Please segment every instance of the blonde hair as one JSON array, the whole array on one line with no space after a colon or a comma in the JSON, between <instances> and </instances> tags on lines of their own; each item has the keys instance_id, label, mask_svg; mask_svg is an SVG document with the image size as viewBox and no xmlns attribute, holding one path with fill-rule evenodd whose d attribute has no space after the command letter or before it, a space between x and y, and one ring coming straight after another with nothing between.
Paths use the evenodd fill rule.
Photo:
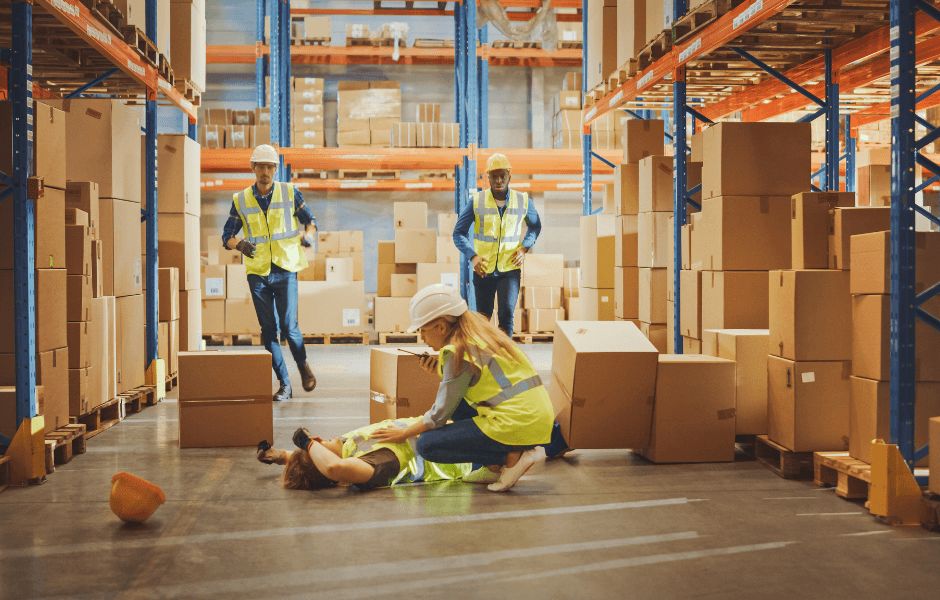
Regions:
<instances>
[{"instance_id":1,"label":"blonde hair","mask_svg":"<svg viewBox=\"0 0 940 600\"><path fill-rule=\"evenodd\" d=\"M507 360L527 361L526 357L505 332L494 325L479 313L469 310L458 317L447 316L443 317L450 326L449 341L455 348L454 366L457 373L462 369L467 351L474 346L482 347L492 354L500 356Z\"/></svg>"},{"instance_id":2,"label":"blonde hair","mask_svg":"<svg viewBox=\"0 0 940 600\"><path fill-rule=\"evenodd\" d=\"M293 451L287 459L282 477L282 484L285 489L306 490L315 490L335 486L336 482L332 481L319 471L306 451L298 449Z\"/></svg>"}]
</instances>

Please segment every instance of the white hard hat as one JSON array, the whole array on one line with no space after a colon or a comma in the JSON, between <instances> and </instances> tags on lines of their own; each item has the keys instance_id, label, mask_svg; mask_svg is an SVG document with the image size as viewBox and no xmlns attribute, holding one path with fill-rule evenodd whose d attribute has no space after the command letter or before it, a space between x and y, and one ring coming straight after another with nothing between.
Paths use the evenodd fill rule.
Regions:
<instances>
[{"instance_id":1,"label":"white hard hat","mask_svg":"<svg viewBox=\"0 0 940 600\"><path fill-rule=\"evenodd\" d=\"M459 317L468 311L468 305L454 288L441 284L433 284L422 289L412 298L409 308L411 323L408 332L412 333L437 318L443 316Z\"/></svg>"},{"instance_id":2,"label":"white hard hat","mask_svg":"<svg viewBox=\"0 0 940 600\"><path fill-rule=\"evenodd\" d=\"M279 165L279 158L277 150L272 146L265 143L254 148L250 161L252 164L261 163Z\"/></svg>"}]
</instances>

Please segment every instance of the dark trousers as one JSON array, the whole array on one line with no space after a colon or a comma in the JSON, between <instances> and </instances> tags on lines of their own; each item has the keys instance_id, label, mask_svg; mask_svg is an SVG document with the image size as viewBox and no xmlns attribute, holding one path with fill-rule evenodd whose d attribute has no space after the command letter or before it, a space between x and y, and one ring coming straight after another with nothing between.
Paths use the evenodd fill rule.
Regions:
<instances>
[{"instance_id":1,"label":"dark trousers","mask_svg":"<svg viewBox=\"0 0 940 600\"><path fill-rule=\"evenodd\" d=\"M247 275L248 282L261 331L262 343L272 356L272 367L281 385L290 385L289 373L279 344L278 327L280 326L281 337L286 339L298 367L306 362L307 358L302 335L299 329L297 307L298 301L297 274L273 266L269 276Z\"/></svg>"},{"instance_id":2,"label":"dark trousers","mask_svg":"<svg viewBox=\"0 0 940 600\"><path fill-rule=\"evenodd\" d=\"M503 273L496 271L482 278L474 272L473 279L477 312L483 314L487 319L491 319L494 309L494 303L498 300L498 316L499 328L511 337L514 331L514 314L517 303L520 288L521 270L517 269Z\"/></svg>"}]
</instances>

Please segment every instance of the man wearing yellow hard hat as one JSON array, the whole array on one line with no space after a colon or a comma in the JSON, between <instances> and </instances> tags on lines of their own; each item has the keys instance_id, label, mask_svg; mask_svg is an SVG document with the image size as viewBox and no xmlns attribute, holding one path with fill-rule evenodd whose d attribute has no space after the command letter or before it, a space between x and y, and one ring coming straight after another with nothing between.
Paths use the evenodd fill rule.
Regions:
<instances>
[{"instance_id":1,"label":"man wearing yellow hard hat","mask_svg":"<svg viewBox=\"0 0 940 600\"><path fill-rule=\"evenodd\" d=\"M486 170L490 186L485 192L473 191L469 203L461 209L453 234L454 243L466 260L472 263L476 310L488 318L492 317L495 302L498 298L498 319L500 328L512 337L514 314L520 288L520 269L525 255L534 245L541 229L541 222L535 206L526 193L510 189L511 165L505 154L495 153L487 159ZM527 227L524 237L522 230L524 221Z\"/></svg>"},{"instance_id":2,"label":"man wearing yellow hard hat","mask_svg":"<svg viewBox=\"0 0 940 600\"><path fill-rule=\"evenodd\" d=\"M266 143L255 148L249 160L257 182L234 195L229 217L224 227L222 241L227 249L240 251L244 256L248 282L261 331L262 343L272 355L272 366L280 384L273 401L289 400L293 395L287 366L279 344L278 328L287 341L300 372L304 389L311 392L316 386L316 379L308 362L297 315L298 296L297 275L308 264L302 247L313 246L317 220L305 204L301 192L289 183L276 182L274 178L279 162L278 151ZM245 236L240 239L236 236L244 228Z\"/></svg>"}]
</instances>

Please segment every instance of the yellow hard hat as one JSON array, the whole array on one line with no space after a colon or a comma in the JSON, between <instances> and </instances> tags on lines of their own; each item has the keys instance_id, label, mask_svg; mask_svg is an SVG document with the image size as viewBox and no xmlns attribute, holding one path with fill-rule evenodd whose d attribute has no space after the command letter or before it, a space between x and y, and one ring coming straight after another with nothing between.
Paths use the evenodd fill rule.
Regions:
<instances>
[{"instance_id":1,"label":"yellow hard hat","mask_svg":"<svg viewBox=\"0 0 940 600\"><path fill-rule=\"evenodd\" d=\"M511 165L507 156L501 153L493 153L488 159L486 165L486 173L496 170L504 170L511 171Z\"/></svg>"},{"instance_id":2,"label":"yellow hard hat","mask_svg":"<svg viewBox=\"0 0 940 600\"><path fill-rule=\"evenodd\" d=\"M159 506L165 502L165 495L161 488L146 480L126 472L119 472L112 477L112 486L109 501L110 508L114 514L126 522L141 523L148 519Z\"/></svg>"}]
</instances>

